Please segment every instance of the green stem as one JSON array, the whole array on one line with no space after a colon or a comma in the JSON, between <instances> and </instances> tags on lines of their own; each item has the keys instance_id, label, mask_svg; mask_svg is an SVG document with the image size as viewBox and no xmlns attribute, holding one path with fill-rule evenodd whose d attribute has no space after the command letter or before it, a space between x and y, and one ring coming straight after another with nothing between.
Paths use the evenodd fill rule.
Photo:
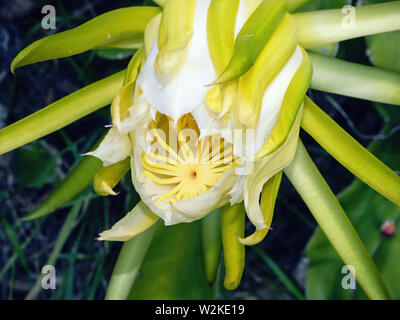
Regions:
<instances>
[{"instance_id":1,"label":"green stem","mask_svg":"<svg viewBox=\"0 0 400 320\"><path fill-rule=\"evenodd\" d=\"M299 34L299 41L302 46L306 48L310 48L322 45L375 34L398 30L400 29L400 1L394 1L385 3L358 7L350 10L356 11L342 11L342 9L327 10L299 13L294 15L298 22L300 31Z\"/></svg>"},{"instance_id":2,"label":"green stem","mask_svg":"<svg viewBox=\"0 0 400 320\"><path fill-rule=\"evenodd\" d=\"M139 271L152 240L157 224L156 224L136 237L124 243L122 247L112 274L106 294L105 299L108 300L126 300Z\"/></svg>"},{"instance_id":3,"label":"green stem","mask_svg":"<svg viewBox=\"0 0 400 320\"><path fill-rule=\"evenodd\" d=\"M10 151L33 141L58 130L91 113L101 108L110 104L121 87L124 79L125 71L121 71L108 77L83 88L63 98L32 114L27 117L0 130L0 155Z\"/></svg>"},{"instance_id":4,"label":"green stem","mask_svg":"<svg viewBox=\"0 0 400 320\"><path fill-rule=\"evenodd\" d=\"M310 135L330 154L345 167L360 179L372 188L394 203L400 206L400 177L380 160L378 159L353 138L306 96L301 127Z\"/></svg>"},{"instance_id":5,"label":"green stem","mask_svg":"<svg viewBox=\"0 0 400 320\"><path fill-rule=\"evenodd\" d=\"M400 105L400 74L379 69L374 67L353 63L315 53L308 52L313 68L313 74L311 88L317 90L366 100L396 105Z\"/></svg>"},{"instance_id":6,"label":"green stem","mask_svg":"<svg viewBox=\"0 0 400 320\"><path fill-rule=\"evenodd\" d=\"M302 143L300 141L295 158L291 164L285 169L285 173L306 204L321 228L345 264L355 267L357 280L369 298L379 300L390 299L390 296L384 283L375 265L343 209L310 157Z\"/></svg>"}]
</instances>

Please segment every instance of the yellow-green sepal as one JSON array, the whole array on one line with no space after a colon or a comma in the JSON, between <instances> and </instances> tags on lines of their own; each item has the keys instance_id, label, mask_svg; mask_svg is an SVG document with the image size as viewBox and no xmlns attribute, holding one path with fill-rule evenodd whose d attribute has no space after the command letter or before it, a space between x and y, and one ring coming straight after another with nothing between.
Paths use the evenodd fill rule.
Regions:
<instances>
[{"instance_id":1,"label":"yellow-green sepal","mask_svg":"<svg viewBox=\"0 0 400 320\"><path fill-rule=\"evenodd\" d=\"M267 88L279 73L288 61L296 49L298 41L298 28L295 20L290 14L286 14L274 32L271 38L258 56L253 67L239 79L239 88L238 101L235 105L233 116L234 124L234 128L246 128L255 129L259 122L259 115L261 111L264 93Z\"/></svg>"},{"instance_id":2,"label":"yellow-green sepal","mask_svg":"<svg viewBox=\"0 0 400 320\"><path fill-rule=\"evenodd\" d=\"M267 140L256 156L256 158L262 158L278 149L285 141L294 123L299 112L301 112L301 106L303 105L303 101L310 84L312 76L312 66L307 54L303 48L302 50L303 56L303 60L298 70L290 83L284 98L279 114L277 122L270 133Z\"/></svg>"},{"instance_id":3,"label":"yellow-green sepal","mask_svg":"<svg viewBox=\"0 0 400 320\"><path fill-rule=\"evenodd\" d=\"M159 52L155 64L155 69L161 74L168 74L175 71L180 64L186 52L187 47L193 35L193 25L196 6L198 0L168 0L165 4L162 15L158 38L158 44Z\"/></svg>"},{"instance_id":4,"label":"yellow-green sepal","mask_svg":"<svg viewBox=\"0 0 400 320\"><path fill-rule=\"evenodd\" d=\"M239 4L240 0L212 0L208 9L207 24L207 35L209 51L215 70L219 73L223 72L224 68L228 65L233 53L235 44L235 29Z\"/></svg>"},{"instance_id":5,"label":"yellow-green sepal","mask_svg":"<svg viewBox=\"0 0 400 320\"><path fill-rule=\"evenodd\" d=\"M77 91L22 119L0 130L0 154L3 154L58 130L91 113L111 103L113 99L122 85L125 74L125 70L115 74L94 83Z\"/></svg>"},{"instance_id":6,"label":"yellow-green sepal","mask_svg":"<svg viewBox=\"0 0 400 320\"><path fill-rule=\"evenodd\" d=\"M247 246L252 246L257 244L263 241L270 229L274 212L277 197L281 182L282 176L282 170L265 183L262 191L260 201L260 205L264 218L264 222L267 227L263 229L258 229L251 235L245 238L239 238L239 242Z\"/></svg>"},{"instance_id":7,"label":"yellow-green sepal","mask_svg":"<svg viewBox=\"0 0 400 320\"><path fill-rule=\"evenodd\" d=\"M126 72L124 81L123 86L119 91L113 101L111 105L111 110L112 124L120 130L121 124L122 119L127 115L130 108L132 104L132 100L134 92L136 79L137 79L142 61L143 55L142 49L139 49L131 59Z\"/></svg>"},{"instance_id":8,"label":"yellow-green sepal","mask_svg":"<svg viewBox=\"0 0 400 320\"><path fill-rule=\"evenodd\" d=\"M129 41L138 37L142 37L147 23L156 15L160 13L160 9L156 7L133 7L114 10L101 15L73 29L58 33L39 40L33 43L21 51L12 62L11 67L12 73L19 67L43 61L71 56L99 47L113 46L113 41Z\"/></svg>"},{"instance_id":9,"label":"yellow-green sepal","mask_svg":"<svg viewBox=\"0 0 400 320\"><path fill-rule=\"evenodd\" d=\"M207 33L209 52L215 69L217 73L221 73L227 65L233 54L235 42L235 29L239 4L240 0L212 0L208 10L207 23ZM206 106L212 111L218 113L226 112L232 107L237 95L237 91L238 85L236 80L231 82L215 86L210 89L206 97Z\"/></svg>"},{"instance_id":10,"label":"yellow-green sepal","mask_svg":"<svg viewBox=\"0 0 400 320\"><path fill-rule=\"evenodd\" d=\"M234 290L239 286L243 273L245 261L245 246L238 241L238 237L244 237L245 221L246 214L243 202L232 206L229 204L222 208L221 219L222 241L224 256L225 267L226 273L224 283L225 288L229 290Z\"/></svg>"},{"instance_id":11,"label":"yellow-green sepal","mask_svg":"<svg viewBox=\"0 0 400 320\"><path fill-rule=\"evenodd\" d=\"M113 189L125 175L129 171L130 167L130 159L128 158L111 166L103 167L98 171L94 177L94 191L98 194L102 196L117 195L117 194Z\"/></svg>"},{"instance_id":12,"label":"yellow-green sepal","mask_svg":"<svg viewBox=\"0 0 400 320\"><path fill-rule=\"evenodd\" d=\"M78 163L68 174L60 184L52 191L46 197L37 207L22 219L22 221L33 221L47 216L66 204L85 189L91 184L96 173L102 166L101 160L91 156L88 156L81 159ZM96 149L103 139L102 137L91 149L92 150Z\"/></svg>"},{"instance_id":13,"label":"yellow-green sepal","mask_svg":"<svg viewBox=\"0 0 400 320\"><path fill-rule=\"evenodd\" d=\"M228 65L216 81L216 85L233 80L239 77L248 71L252 67L260 53L274 32L276 28L282 19L286 11L285 1L279 0L263 0L249 18L237 36L235 43L234 53Z\"/></svg>"}]
</instances>

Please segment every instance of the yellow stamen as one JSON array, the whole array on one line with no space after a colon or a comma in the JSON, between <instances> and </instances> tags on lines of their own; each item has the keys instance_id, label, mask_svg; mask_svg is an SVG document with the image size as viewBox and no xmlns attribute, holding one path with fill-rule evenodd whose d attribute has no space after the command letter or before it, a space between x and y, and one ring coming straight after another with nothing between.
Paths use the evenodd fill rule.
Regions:
<instances>
[{"instance_id":1,"label":"yellow stamen","mask_svg":"<svg viewBox=\"0 0 400 320\"><path fill-rule=\"evenodd\" d=\"M184 115L178 122L172 133L167 131L168 129L165 125L166 121L172 123L166 116L158 114L155 121L151 122L150 129L159 129L153 131L153 137L162 155L150 152L142 154L142 165L145 170L142 174L143 177L148 177L154 182L161 185L168 185L173 188L157 199L157 202L165 201L169 203L173 203L179 200L185 200L196 197L206 192L216 184L224 175L229 170L236 166L235 160L233 156L233 146L217 135L209 136L198 140L199 130L197 124L192 115L188 114ZM178 142L175 148L165 141L168 137L169 140L176 138ZM160 134L160 129L165 134Z\"/></svg>"}]
</instances>

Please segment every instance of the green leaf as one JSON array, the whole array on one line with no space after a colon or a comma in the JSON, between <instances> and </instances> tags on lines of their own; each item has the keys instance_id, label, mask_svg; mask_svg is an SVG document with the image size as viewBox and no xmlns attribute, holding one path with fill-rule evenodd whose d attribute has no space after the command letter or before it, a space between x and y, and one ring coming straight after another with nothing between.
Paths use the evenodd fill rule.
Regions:
<instances>
[{"instance_id":1,"label":"green leaf","mask_svg":"<svg viewBox=\"0 0 400 320\"><path fill-rule=\"evenodd\" d=\"M357 180L338 197L350 220L357 230L362 240L376 264L384 280L393 299L400 299L400 270L398 266L398 258L400 254L400 221L399 217L400 208L382 197L360 181ZM343 265L339 257L330 245L328 240L320 229L318 228L307 246L306 254L309 261L307 276L306 293L309 299L366 299L365 295L359 286L351 295L348 290L344 290L341 285L343 275L340 271ZM390 165L399 167L400 159L399 133L390 139L375 143L370 147L372 151ZM394 220L397 230L396 234L390 238L383 236L380 229L383 223L388 220Z\"/></svg>"},{"instance_id":2,"label":"green leaf","mask_svg":"<svg viewBox=\"0 0 400 320\"><path fill-rule=\"evenodd\" d=\"M121 71L108 77L83 88L55 102L23 119L8 126L0 130L0 155L10 151L60 129L89 114L111 103L118 91L122 86L125 75L125 71Z\"/></svg>"},{"instance_id":3,"label":"green leaf","mask_svg":"<svg viewBox=\"0 0 400 320\"><path fill-rule=\"evenodd\" d=\"M164 299L168 300L205 299L212 299L214 295L213 291L208 285L203 271L201 249L200 226L200 221L189 223L182 223L177 225L165 227L162 223L159 225L147 255L140 271L140 275L133 285L129 298L134 299L144 300L148 299L153 300Z\"/></svg>"},{"instance_id":4,"label":"green leaf","mask_svg":"<svg viewBox=\"0 0 400 320\"><path fill-rule=\"evenodd\" d=\"M73 29L62 32L39 40L33 43L21 51L16 57L11 65L11 71L14 72L16 68L30 64L48 60L66 57L78 54L99 47L103 47L109 45L113 48L113 42L116 41L120 42L128 39L142 38L147 23L156 15L161 11L156 7L131 7L111 11L101 15Z\"/></svg>"}]
</instances>

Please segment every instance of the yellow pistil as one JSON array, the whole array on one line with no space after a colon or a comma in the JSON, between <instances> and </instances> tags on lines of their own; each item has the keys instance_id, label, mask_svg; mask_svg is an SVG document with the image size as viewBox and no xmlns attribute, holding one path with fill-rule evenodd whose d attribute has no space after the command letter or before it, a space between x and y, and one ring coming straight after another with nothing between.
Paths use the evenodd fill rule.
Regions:
<instances>
[{"instance_id":1,"label":"yellow pistil","mask_svg":"<svg viewBox=\"0 0 400 320\"><path fill-rule=\"evenodd\" d=\"M208 136L199 140L198 137L200 133L196 122L190 114L184 115L178 122L171 132L165 124L169 122L170 126L173 126L172 122L166 116L158 114L156 121L152 121L150 125L150 129L157 129L162 131L153 131L153 142L152 147L156 147L157 152L142 153L142 165L144 169L142 176L150 178L154 182L161 185L169 185L173 188L158 198L157 202L165 201L169 203L173 203L179 200L187 200L198 196L206 192L216 184L224 175L227 171L236 165L233 156L233 146L217 135ZM177 139L177 143L173 144L173 139Z\"/></svg>"}]
</instances>

